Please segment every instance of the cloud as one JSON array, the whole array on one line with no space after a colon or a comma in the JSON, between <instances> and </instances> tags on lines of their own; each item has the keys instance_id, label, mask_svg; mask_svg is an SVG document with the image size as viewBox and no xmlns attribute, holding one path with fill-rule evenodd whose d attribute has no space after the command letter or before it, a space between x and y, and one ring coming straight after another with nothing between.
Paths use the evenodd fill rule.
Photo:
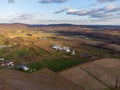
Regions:
<instances>
[{"instance_id":1,"label":"cloud","mask_svg":"<svg viewBox=\"0 0 120 90\"><path fill-rule=\"evenodd\" d=\"M45 15L41 12L42 13L35 13L21 12L22 13L18 12L16 13L14 13L10 15L7 15L1 18L0 21L0 22L5 23L20 23L33 24L39 24L40 22L39 23L40 17L40 16ZM42 23L42 22L41 21L41 23Z\"/></svg>"},{"instance_id":2,"label":"cloud","mask_svg":"<svg viewBox=\"0 0 120 90\"><path fill-rule=\"evenodd\" d=\"M73 9L69 9L67 12L67 14L77 15L80 16L86 15L90 12L88 10L84 10L83 8L83 10Z\"/></svg>"},{"instance_id":3,"label":"cloud","mask_svg":"<svg viewBox=\"0 0 120 90\"><path fill-rule=\"evenodd\" d=\"M108 3L109 2L120 1L118 0L97 0L97 3L96 4Z\"/></svg>"},{"instance_id":4,"label":"cloud","mask_svg":"<svg viewBox=\"0 0 120 90\"><path fill-rule=\"evenodd\" d=\"M8 0L8 3L15 3L15 0Z\"/></svg>"},{"instance_id":5,"label":"cloud","mask_svg":"<svg viewBox=\"0 0 120 90\"><path fill-rule=\"evenodd\" d=\"M88 16L90 18L95 18L99 19L104 18L105 19L109 18L118 17L120 16L120 14L118 14L120 11L120 7L118 7L114 5L108 5L102 8L98 8L86 9L77 9L65 8L58 11L55 11L54 14L58 14L64 12L66 12L66 14L71 15L84 16Z\"/></svg>"},{"instance_id":6,"label":"cloud","mask_svg":"<svg viewBox=\"0 0 120 90\"><path fill-rule=\"evenodd\" d=\"M68 13L66 14L78 15L78 16L87 15L88 11L89 10L82 10L76 9L66 8L66 7L62 9L54 12L53 14L58 14L64 12Z\"/></svg>"},{"instance_id":7,"label":"cloud","mask_svg":"<svg viewBox=\"0 0 120 90\"><path fill-rule=\"evenodd\" d=\"M19 21L32 20L33 19L35 15L34 14L24 13L22 14L21 14L14 16L15 17L11 19L18 21Z\"/></svg>"},{"instance_id":8,"label":"cloud","mask_svg":"<svg viewBox=\"0 0 120 90\"><path fill-rule=\"evenodd\" d=\"M54 12L53 14L58 14L63 12L69 10L69 7L66 7L62 9Z\"/></svg>"},{"instance_id":9,"label":"cloud","mask_svg":"<svg viewBox=\"0 0 120 90\"><path fill-rule=\"evenodd\" d=\"M40 0L37 2L42 3L63 3L69 0ZM8 3L15 3L17 1L15 0L8 0Z\"/></svg>"},{"instance_id":10,"label":"cloud","mask_svg":"<svg viewBox=\"0 0 120 90\"><path fill-rule=\"evenodd\" d=\"M70 7L66 7L62 9L54 12L53 14L58 14L63 12L67 12L67 14L80 15L78 16L85 15L87 12L87 10L84 10L72 9Z\"/></svg>"},{"instance_id":11,"label":"cloud","mask_svg":"<svg viewBox=\"0 0 120 90\"><path fill-rule=\"evenodd\" d=\"M63 3L69 0L41 0L37 2L44 3Z\"/></svg>"},{"instance_id":12,"label":"cloud","mask_svg":"<svg viewBox=\"0 0 120 90\"><path fill-rule=\"evenodd\" d=\"M114 5L108 5L104 8L106 8L106 10L111 10L117 7Z\"/></svg>"}]
</instances>

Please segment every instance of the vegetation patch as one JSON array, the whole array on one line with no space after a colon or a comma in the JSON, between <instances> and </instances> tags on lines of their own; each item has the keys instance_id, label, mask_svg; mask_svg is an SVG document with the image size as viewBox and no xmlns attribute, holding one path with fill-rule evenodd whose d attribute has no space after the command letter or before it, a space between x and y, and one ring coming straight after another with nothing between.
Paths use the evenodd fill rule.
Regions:
<instances>
[{"instance_id":1,"label":"vegetation patch","mask_svg":"<svg viewBox=\"0 0 120 90\"><path fill-rule=\"evenodd\" d=\"M68 68L70 68L77 65L81 63L81 62L77 60L65 59L54 59L56 60L51 60L47 62L48 68L56 72L58 72L64 70Z\"/></svg>"},{"instance_id":2,"label":"vegetation patch","mask_svg":"<svg viewBox=\"0 0 120 90\"><path fill-rule=\"evenodd\" d=\"M40 62L33 62L26 65L31 69L39 70L43 68L48 68L55 72L58 72L64 70L68 68L70 68L77 65L81 63L81 62L77 60L67 59L56 59L52 60L44 60Z\"/></svg>"},{"instance_id":3,"label":"vegetation patch","mask_svg":"<svg viewBox=\"0 0 120 90\"><path fill-rule=\"evenodd\" d=\"M40 48L36 47L30 47L29 50L33 52L35 55L39 55L44 58L49 56L50 54L50 53Z\"/></svg>"},{"instance_id":4,"label":"vegetation patch","mask_svg":"<svg viewBox=\"0 0 120 90\"><path fill-rule=\"evenodd\" d=\"M27 64L27 68L28 66L31 70L36 69L34 70L39 70L45 68L45 67L44 63L41 63L37 61L35 62L34 62Z\"/></svg>"},{"instance_id":5,"label":"vegetation patch","mask_svg":"<svg viewBox=\"0 0 120 90\"><path fill-rule=\"evenodd\" d=\"M33 56L33 52L31 51L27 48L23 48L19 50L12 53L11 53L4 58L9 59L21 58L26 57Z\"/></svg>"}]
</instances>

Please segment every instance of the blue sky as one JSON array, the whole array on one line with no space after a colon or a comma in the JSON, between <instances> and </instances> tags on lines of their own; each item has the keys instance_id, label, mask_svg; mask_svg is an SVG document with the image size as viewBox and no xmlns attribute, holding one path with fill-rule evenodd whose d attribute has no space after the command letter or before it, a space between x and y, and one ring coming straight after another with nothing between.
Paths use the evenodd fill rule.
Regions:
<instances>
[{"instance_id":1,"label":"blue sky","mask_svg":"<svg viewBox=\"0 0 120 90\"><path fill-rule=\"evenodd\" d=\"M63 23L80 24L91 24L110 25L120 25L120 0L0 0L0 23L18 23L37 24L54 24Z\"/></svg>"}]
</instances>

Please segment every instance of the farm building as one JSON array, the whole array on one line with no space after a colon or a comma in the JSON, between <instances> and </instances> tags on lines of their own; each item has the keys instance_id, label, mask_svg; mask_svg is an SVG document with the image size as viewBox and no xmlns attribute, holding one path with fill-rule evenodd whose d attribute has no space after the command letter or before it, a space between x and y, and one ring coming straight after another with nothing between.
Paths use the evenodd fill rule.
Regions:
<instances>
[{"instance_id":1,"label":"farm building","mask_svg":"<svg viewBox=\"0 0 120 90\"><path fill-rule=\"evenodd\" d=\"M3 61L5 62L0 62L0 66L14 66L14 62L10 61Z\"/></svg>"},{"instance_id":2,"label":"farm building","mask_svg":"<svg viewBox=\"0 0 120 90\"><path fill-rule=\"evenodd\" d=\"M75 50L72 50L71 53L73 55L75 55Z\"/></svg>"},{"instance_id":3,"label":"farm building","mask_svg":"<svg viewBox=\"0 0 120 90\"><path fill-rule=\"evenodd\" d=\"M24 71L28 71L29 69L26 65L22 64L21 64L17 66L17 69L24 70Z\"/></svg>"},{"instance_id":4,"label":"farm building","mask_svg":"<svg viewBox=\"0 0 120 90\"><path fill-rule=\"evenodd\" d=\"M52 44L51 47L52 48L56 50L57 51L64 51L68 53L71 53L73 56L75 54L75 50L68 48L70 47L64 47L66 46Z\"/></svg>"}]
</instances>

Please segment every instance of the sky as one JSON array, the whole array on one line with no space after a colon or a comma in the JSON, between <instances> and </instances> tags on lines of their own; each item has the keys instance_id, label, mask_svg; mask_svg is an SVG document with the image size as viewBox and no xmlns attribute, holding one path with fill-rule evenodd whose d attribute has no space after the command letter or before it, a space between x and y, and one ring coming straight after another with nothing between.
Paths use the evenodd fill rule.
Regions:
<instances>
[{"instance_id":1,"label":"sky","mask_svg":"<svg viewBox=\"0 0 120 90\"><path fill-rule=\"evenodd\" d=\"M17 23L36 24L59 24L64 23L86 25L120 25L120 0L0 0L0 23Z\"/></svg>"}]
</instances>

